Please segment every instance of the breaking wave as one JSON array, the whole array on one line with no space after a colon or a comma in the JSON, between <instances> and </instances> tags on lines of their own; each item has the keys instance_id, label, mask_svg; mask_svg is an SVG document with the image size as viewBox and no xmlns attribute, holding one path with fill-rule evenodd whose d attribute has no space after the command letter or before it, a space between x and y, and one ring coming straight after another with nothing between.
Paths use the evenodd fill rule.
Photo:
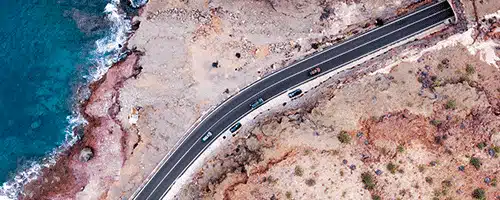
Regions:
<instances>
[{"instance_id":1,"label":"breaking wave","mask_svg":"<svg viewBox=\"0 0 500 200\"><path fill-rule=\"evenodd\" d=\"M149 1L147 0L130 0L130 2L132 6L132 7L137 8L141 7L147 3Z\"/></svg>"},{"instance_id":2,"label":"breaking wave","mask_svg":"<svg viewBox=\"0 0 500 200\"><path fill-rule=\"evenodd\" d=\"M120 6L120 0L112 0L103 8L107 18L112 24L111 29L105 37L100 39L95 42L95 49L92 53L91 57L94 68L90 70L90 74L84 77L84 84L75 98L76 103L84 101L90 94L89 84L101 78L113 64L127 56L123 50L129 36L131 28L131 24L126 14L122 10ZM24 185L37 178L40 174L43 168L49 167L55 164L58 155L67 150L78 141L80 135L75 132L76 128L86 125L87 122L81 114L79 110L80 105L75 104L72 114L66 118L68 125L65 130L65 140L62 145L55 149L42 159L37 161L31 161L24 165L24 167L14 175L12 179L4 183L0 187L0 200L16 199L22 192ZM148 0L131 1L133 6L142 6Z\"/></svg>"}]
</instances>

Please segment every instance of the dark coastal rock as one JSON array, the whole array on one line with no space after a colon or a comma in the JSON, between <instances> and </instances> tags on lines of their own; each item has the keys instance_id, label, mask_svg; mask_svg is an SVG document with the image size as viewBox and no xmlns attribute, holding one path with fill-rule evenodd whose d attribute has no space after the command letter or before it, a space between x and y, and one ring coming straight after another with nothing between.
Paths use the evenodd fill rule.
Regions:
<instances>
[{"instance_id":1,"label":"dark coastal rock","mask_svg":"<svg viewBox=\"0 0 500 200\"><path fill-rule=\"evenodd\" d=\"M83 148L80 152L79 156L79 160L82 162L86 162L93 158L94 154L93 155L93 151L90 147L87 147Z\"/></svg>"},{"instance_id":2,"label":"dark coastal rock","mask_svg":"<svg viewBox=\"0 0 500 200\"><path fill-rule=\"evenodd\" d=\"M140 27L140 25L141 21L136 18L133 18L133 20L131 24L131 29L135 31L136 30Z\"/></svg>"}]
</instances>

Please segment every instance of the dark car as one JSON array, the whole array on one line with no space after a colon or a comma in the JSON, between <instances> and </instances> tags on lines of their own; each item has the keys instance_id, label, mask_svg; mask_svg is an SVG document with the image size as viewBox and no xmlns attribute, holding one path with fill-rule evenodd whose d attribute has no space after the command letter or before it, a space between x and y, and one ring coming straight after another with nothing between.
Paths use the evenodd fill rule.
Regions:
<instances>
[{"instance_id":1,"label":"dark car","mask_svg":"<svg viewBox=\"0 0 500 200\"><path fill-rule=\"evenodd\" d=\"M301 94L302 92L302 90L301 89L297 89L289 93L288 94L289 98L292 98L297 96Z\"/></svg>"},{"instance_id":2,"label":"dark car","mask_svg":"<svg viewBox=\"0 0 500 200\"><path fill-rule=\"evenodd\" d=\"M235 132L242 126L240 122L237 123L233 126L230 128L230 132L233 133Z\"/></svg>"},{"instance_id":3,"label":"dark car","mask_svg":"<svg viewBox=\"0 0 500 200\"><path fill-rule=\"evenodd\" d=\"M252 109L254 109L260 106L264 103L264 100L261 98L260 98L252 104L250 105Z\"/></svg>"},{"instance_id":4,"label":"dark car","mask_svg":"<svg viewBox=\"0 0 500 200\"><path fill-rule=\"evenodd\" d=\"M213 135L212 132L208 131L210 132L208 132L202 137L201 141L204 142L208 141L212 136Z\"/></svg>"},{"instance_id":5,"label":"dark car","mask_svg":"<svg viewBox=\"0 0 500 200\"><path fill-rule=\"evenodd\" d=\"M319 74L321 71L322 70L318 67L313 68L312 70L310 70L308 74L310 75L308 76L313 76Z\"/></svg>"}]
</instances>

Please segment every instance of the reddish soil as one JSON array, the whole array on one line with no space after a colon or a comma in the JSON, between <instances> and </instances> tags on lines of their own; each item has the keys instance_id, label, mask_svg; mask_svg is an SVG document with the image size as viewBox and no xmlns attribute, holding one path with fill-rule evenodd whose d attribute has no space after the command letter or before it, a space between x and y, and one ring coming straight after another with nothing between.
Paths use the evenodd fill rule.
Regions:
<instances>
[{"instance_id":1,"label":"reddish soil","mask_svg":"<svg viewBox=\"0 0 500 200\"><path fill-rule=\"evenodd\" d=\"M88 100L82 105L82 109L84 116L88 123L84 128L84 133L82 138L73 146L67 151L58 156L56 164L48 168L43 169L42 174L39 178L25 186L24 194L19 197L21 199L34 199L38 200L51 199L75 199L77 192L82 191L89 182L90 178L95 177L111 181L116 174L110 173L120 169L106 169L107 166L119 166L117 165L107 165L103 160L118 156L122 158L120 164L126 159L123 153L124 146L122 145L126 139L127 133L122 130L114 118L119 109L119 105L117 99L119 89L125 80L138 75L141 67L137 67L140 52L132 52L126 59L112 66L105 76L91 85L92 94ZM89 147L93 150L94 156L89 162L81 162L79 159L79 153L85 147ZM112 149L118 145L122 151L110 154L107 149Z\"/></svg>"}]
</instances>

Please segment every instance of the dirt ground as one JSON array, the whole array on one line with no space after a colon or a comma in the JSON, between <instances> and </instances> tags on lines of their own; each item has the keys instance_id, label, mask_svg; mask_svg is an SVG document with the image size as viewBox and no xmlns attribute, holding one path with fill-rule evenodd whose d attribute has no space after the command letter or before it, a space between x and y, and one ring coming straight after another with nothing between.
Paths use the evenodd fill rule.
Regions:
<instances>
[{"instance_id":1,"label":"dirt ground","mask_svg":"<svg viewBox=\"0 0 500 200\"><path fill-rule=\"evenodd\" d=\"M476 1L477 21L470 0L463 4L471 31L452 36L441 43L431 46L403 62L395 64L377 73L344 82L334 79L302 97L309 100L300 106L285 106L284 110L263 116L256 121L256 125L240 131L229 146L219 149L206 163L175 198L180 199L383 199L500 199L500 190L498 184L500 177L500 80L499 60L500 52L500 33L498 19L487 14L496 13L500 8L500 3L491 1ZM488 49L481 49L485 45L494 45ZM479 21L479 30L472 26Z\"/></svg>"},{"instance_id":2,"label":"dirt ground","mask_svg":"<svg viewBox=\"0 0 500 200\"><path fill-rule=\"evenodd\" d=\"M253 81L298 59L355 34L375 27L376 18L389 19L405 11L399 10L415 3L414 1L374 0L339 1L323 0L262 1L252 0L224 1L170 1L150 1L136 20L140 20L140 27L129 42L128 46L144 53L139 62L142 68L141 73L136 79L130 79L125 82L118 98L120 110L116 117L128 134L127 139L123 141L126 154L122 168L106 195L109 200L130 196L152 171L155 166L202 114ZM130 123L131 111L139 107L139 118ZM82 193L89 194L96 191L90 188Z\"/></svg>"},{"instance_id":3,"label":"dirt ground","mask_svg":"<svg viewBox=\"0 0 500 200\"><path fill-rule=\"evenodd\" d=\"M500 194L497 184L500 168L498 155L500 150L500 71L495 67L484 63L476 56L469 55L465 47L450 47L422 57L420 62L402 63L392 68L390 74L378 74L360 79L332 91L312 108L290 110L265 118L261 124L242 134L249 138L236 138L232 145L222 150L207 162L190 184L186 185L182 193L178 195L179 199L270 199L324 199L368 199L372 196L379 196L384 199L470 199L474 190L480 188L484 190L488 199L496 199ZM361 176L367 172L373 180L374 186L367 187ZM477 170L472 161L476 158L479 162ZM376 175L378 169L381 173Z\"/></svg>"},{"instance_id":4,"label":"dirt ground","mask_svg":"<svg viewBox=\"0 0 500 200\"><path fill-rule=\"evenodd\" d=\"M394 49L355 68L352 74L343 73L325 83L279 111L260 116L255 122L256 127L245 127L240 131L249 138L235 138L233 143L219 150L177 196L182 199L363 199L373 197L411 199L464 199L486 195L490 200L500 195L496 186L500 167L497 157L500 153L499 118L500 112L499 55L498 42L500 38L500 2L493 0L452 0L459 15L458 23L428 37ZM210 1L150 0L133 23L134 31L126 47L132 50L126 59L116 64L98 81L91 85L92 94L81 109L89 124L76 130L82 133L82 139L67 152L63 152L54 166L43 169L40 177L26 185L19 199L127 199L146 180L154 168L203 114L250 83L303 57L375 27L378 20L387 21L432 1L406 0L216 0ZM385 70L388 74L366 75L394 60L408 59ZM434 44L456 32L441 50ZM93 155L87 159L81 159L81 149L90 150ZM425 53L424 48L435 49Z\"/></svg>"}]
</instances>

